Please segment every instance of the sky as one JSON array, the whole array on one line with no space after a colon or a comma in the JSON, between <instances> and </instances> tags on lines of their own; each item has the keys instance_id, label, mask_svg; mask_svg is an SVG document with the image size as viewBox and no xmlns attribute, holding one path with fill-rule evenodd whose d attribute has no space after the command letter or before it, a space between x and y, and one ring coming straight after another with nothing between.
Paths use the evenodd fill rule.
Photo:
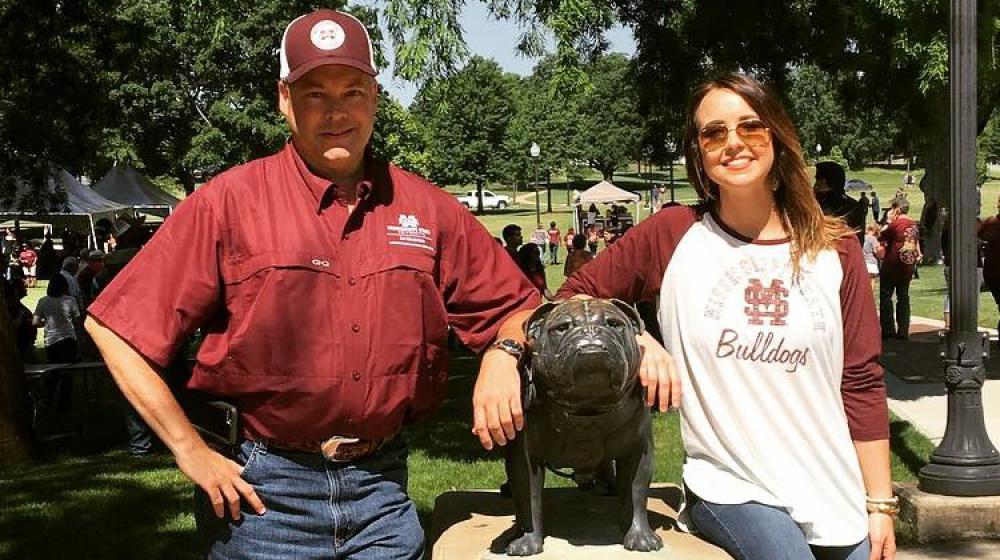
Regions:
<instances>
[{"instance_id":1,"label":"sky","mask_svg":"<svg viewBox=\"0 0 1000 560\"><path fill-rule=\"evenodd\" d=\"M492 19L485 6L481 2L472 1L465 6L460 20L470 53L479 55L496 60L505 71L512 72L523 76L530 75L538 59L525 57L516 52L515 46L521 31L515 24ZM381 70L378 77L380 84L396 99L405 106L409 106L416 93L416 85L392 77L392 66ZM610 43L610 52L620 52L632 56L635 51L635 42L631 30L619 26L607 31L606 37ZM385 40L386 58L391 62L394 58L391 41ZM555 45L551 37L548 45L550 49ZM383 35L388 39L388 31L383 28Z\"/></svg>"}]
</instances>

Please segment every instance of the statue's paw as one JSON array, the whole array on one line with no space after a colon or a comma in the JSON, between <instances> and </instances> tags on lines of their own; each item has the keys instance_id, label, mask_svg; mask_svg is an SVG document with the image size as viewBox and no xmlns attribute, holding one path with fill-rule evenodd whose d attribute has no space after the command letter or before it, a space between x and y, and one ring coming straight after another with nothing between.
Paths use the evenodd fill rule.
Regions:
<instances>
[{"instance_id":1,"label":"statue's paw","mask_svg":"<svg viewBox=\"0 0 1000 560\"><path fill-rule=\"evenodd\" d=\"M528 533L512 541L507 547L506 551L508 556L528 556L538 554L543 551L543 540L541 536L533 533Z\"/></svg>"},{"instance_id":2,"label":"statue's paw","mask_svg":"<svg viewBox=\"0 0 1000 560\"><path fill-rule=\"evenodd\" d=\"M663 546L662 539L650 529L644 529L631 528L625 536L623 543L624 548L631 551L635 551L646 552L660 550Z\"/></svg>"}]
</instances>

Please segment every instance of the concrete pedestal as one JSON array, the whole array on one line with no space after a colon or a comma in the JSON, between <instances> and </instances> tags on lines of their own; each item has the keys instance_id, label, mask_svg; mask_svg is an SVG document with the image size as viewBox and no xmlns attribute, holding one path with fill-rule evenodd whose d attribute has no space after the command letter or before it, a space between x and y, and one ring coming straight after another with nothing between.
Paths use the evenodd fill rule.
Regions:
<instances>
[{"instance_id":1,"label":"concrete pedestal","mask_svg":"<svg viewBox=\"0 0 1000 560\"><path fill-rule=\"evenodd\" d=\"M911 522L916 528L918 541L925 543L940 541L952 541L968 539L1000 539L1000 496L982 497L954 497L927 493L920 490L915 483L897 483L895 488L900 500L900 516Z\"/></svg>"},{"instance_id":2,"label":"concrete pedestal","mask_svg":"<svg viewBox=\"0 0 1000 560\"><path fill-rule=\"evenodd\" d=\"M577 560L613 560L617 558L688 560L729 560L730 556L720 549L678 529L676 524L677 510L682 492L675 485L658 485L652 487L648 503L650 525L664 541L664 548L659 551L645 553L626 551L621 544L623 536L616 523L617 498L599 496L573 488L547 488L543 494L545 532L544 553L530 557L534 560L572 559ZM515 535L513 524L513 501L492 490L446 492L436 500L432 520L431 541L433 560L488 560L508 558L504 553L505 546Z\"/></svg>"}]
</instances>

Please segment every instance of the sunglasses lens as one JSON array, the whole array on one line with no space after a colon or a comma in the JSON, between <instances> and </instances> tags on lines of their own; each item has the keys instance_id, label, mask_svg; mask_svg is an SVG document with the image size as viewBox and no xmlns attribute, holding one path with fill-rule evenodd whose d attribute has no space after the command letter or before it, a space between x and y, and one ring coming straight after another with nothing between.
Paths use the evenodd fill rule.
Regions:
<instances>
[{"instance_id":1,"label":"sunglasses lens","mask_svg":"<svg viewBox=\"0 0 1000 560\"><path fill-rule=\"evenodd\" d=\"M755 147L766 145L769 140L769 130L762 121L755 120L740 122L737 126L737 133L740 137L748 146Z\"/></svg>"},{"instance_id":2,"label":"sunglasses lens","mask_svg":"<svg viewBox=\"0 0 1000 560\"><path fill-rule=\"evenodd\" d=\"M715 150L721 147L727 142L728 130L724 125L709 125L700 131L700 136L703 149L710 151Z\"/></svg>"}]
</instances>

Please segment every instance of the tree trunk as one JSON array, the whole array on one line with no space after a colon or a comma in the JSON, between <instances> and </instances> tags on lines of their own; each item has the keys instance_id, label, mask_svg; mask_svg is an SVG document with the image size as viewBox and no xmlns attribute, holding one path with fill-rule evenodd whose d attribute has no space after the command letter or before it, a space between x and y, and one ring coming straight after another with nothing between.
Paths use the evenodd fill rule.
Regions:
<instances>
[{"instance_id":1,"label":"tree trunk","mask_svg":"<svg viewBox=\"0 0 1000 560\"><path fill-rule=\"evenodd\" d=\"M929 137L935 139L924 146L923 155L925 174L919 185L925 197L924 210L920 216L921 234L924 244L924 263L930 264L939 262L942 257L941 236L943 223L942 212L950 207L950 133L947 119L943 119L935 124Z\"/></svg>"},{"instance_id":2,"label":"tree trunk","mask_svg":"<svg viewBox=\"0 0 1000 560\"><path fill-rule=\"evenodd\" d=\"M481 216L484 212L483 195L483 180L478 178L476 182L477 196L477 214Z\"/></svg>"},{"instance_id":3,"label":"tree trunk","mask_svg":"<svg viewBox=\"0 0 1000 560\"><path fill-rule=\"evenodd\" d=\"M0 359L0 465L9 465L22 463L31 457L30 418L22 364L17 349L12 325L6 311L6 302L0 293Z\"/></svg>"}]
</instances>

